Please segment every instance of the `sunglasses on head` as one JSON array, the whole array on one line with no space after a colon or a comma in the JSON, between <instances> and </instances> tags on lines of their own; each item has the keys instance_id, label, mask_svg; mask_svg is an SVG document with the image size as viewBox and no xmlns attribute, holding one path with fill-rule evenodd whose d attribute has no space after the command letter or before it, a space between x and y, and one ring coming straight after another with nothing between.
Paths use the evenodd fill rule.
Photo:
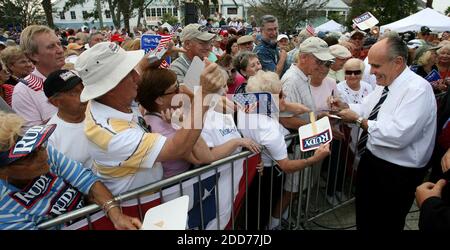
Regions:
<instances>
[{"instance_id":1,"label":"sunglasses on head","mask_svg":"<svg viewBox=\"0 0 450 250\"><path fill-rule=\"evenodd\" d=\"M361 70L346 70L345 73L345 75L360 75L362 73Z\"/></svg>"},{"instance_id":2,"label":"sunglasses on head","mask_svg":"<svg viewBox=\"0 0 450 250\"><path fill-rule=\"evenodd\" d=\"M174 94L179 94L180 90L178 89L180 89L180 85L178 81L176 81L176 83L175 87L176 87L174 91L162 94L162 96Z\"/></svg>"}]
</instances>

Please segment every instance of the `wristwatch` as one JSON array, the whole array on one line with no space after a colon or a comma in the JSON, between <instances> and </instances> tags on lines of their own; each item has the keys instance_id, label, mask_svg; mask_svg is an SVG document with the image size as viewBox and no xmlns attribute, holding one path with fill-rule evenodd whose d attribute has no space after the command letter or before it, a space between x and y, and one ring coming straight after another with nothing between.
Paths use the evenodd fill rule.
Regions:
<instances>
[{"instance_id":1,"label":"wristwatch","mask_svg":"<svg viewBox=\"0 0 450 250\"><path fill-rule=\"evenodd\" d=\"M355 122L358 127L362 127L362 123L364 118L362 117L358 117L358 118Z\"/></svg>"}]
</instances>

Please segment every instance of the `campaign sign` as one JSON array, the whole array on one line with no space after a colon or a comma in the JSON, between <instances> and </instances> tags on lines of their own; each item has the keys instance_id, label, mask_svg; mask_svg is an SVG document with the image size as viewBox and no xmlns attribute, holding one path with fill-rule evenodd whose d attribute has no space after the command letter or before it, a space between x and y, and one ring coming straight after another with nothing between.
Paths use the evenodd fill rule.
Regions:
<instances>
[{"instance_id":1,"label":"campaign sign","mask_svg":"<svg viewBox=\"0 0 450 250\"><path fill-rule=\"evenodd\" d=\"M361 30L364 30L369 29L379 23L379 22L370 12L366 12L361 15L357 17L352 20L355 25Z\"/></svg>"},{"instance_id":2,"label":"campaign sign","mask_svg":"<svg viewBox=\"0 0 450 250\"><path fill-rule=\"evenodd\" d=\"M256 105L256 109L247 111L250 113L264 114L270 117L274 114L279 112L277 105L273 98L271 93L267 92L259 92L257 93L241 93L233 95L232 100L238 104L242 108L246 109L252 105Z\"/></svg>"},{"instance_id":3,"label":"campaign sign","mask_svg":"<svg viewBox=\"0 0 450 250\"><path fill-rule=\"evenodd\" d=\"M147 53L150 51L154 50L158 45L160 43L161 37L160 35L149 34L145 34L141 36L141 49L142 49Z\"/></svg>"},{"instance_id":4,"label":"campaign sign","mask_svg":"<svg viewBox=\"0 0 450 250\"><path fill-rule=\"evenodd\" d=\"M197 56L195 56L192 61L190 66L186 73L183 81L186 86L190 88L188 89L194 90L194 87L200 85L200 77L201 73L205 67L205 63Z\"/></svg>"},{"instance_id":5,"label":"campaign sign","mask_svg":"<svg viewBox=\"0 0 450 250\"><path fill-rule=\"evenodd\" d=\"M333 138L329 118L326 116L315 122L316 129L317 133L314 133L313 126L311 123L300 127L299 132L301 151L304 152L317 149L322 144L327 144L331 142Z\"/></svg>"},{"instance_id":6,"label":"campaign sign","mask_svg":"<svg viewBox=\"0 0 450 250\"><path fill-rule=\"evenodd\" d=\"M158 206L149 209L146 213L143 221L141 230L186 230L188 212L189 206L189 195L185 195L180 197L164 203Z\"/></svg>"},{"instance_id":7,"label":"campaign sign","mask_svg":"<svg viewBox=\"0 0 450 250\"><path fill-rule=\"evenodd\" d=\"M438 80L441 79L440 75L438 71L439 70L433 69L432 70L425 78L428 82L433 82Z\"/></svg>"}]
</instances>

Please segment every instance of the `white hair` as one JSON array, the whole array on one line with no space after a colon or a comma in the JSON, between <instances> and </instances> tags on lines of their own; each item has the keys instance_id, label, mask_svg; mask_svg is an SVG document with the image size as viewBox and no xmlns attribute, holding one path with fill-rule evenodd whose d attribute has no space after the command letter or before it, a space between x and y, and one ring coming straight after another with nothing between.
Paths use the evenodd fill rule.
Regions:
<instances>
[{"instance_id":1,"label":"white hair","mask_svg":"<svg viewBox=\"0 0 450 250\"><path fill-rule=\"evenodd\" d=\"M262 70L260 70L255 74L257 75L251 76L248 80L248 84L247 82L246 90L248 93L255 92L269 92L273 94L279 94L282 88L281 81L279 78L278 74L268 71L266 72Z\"/></svg>"}]
</instances>

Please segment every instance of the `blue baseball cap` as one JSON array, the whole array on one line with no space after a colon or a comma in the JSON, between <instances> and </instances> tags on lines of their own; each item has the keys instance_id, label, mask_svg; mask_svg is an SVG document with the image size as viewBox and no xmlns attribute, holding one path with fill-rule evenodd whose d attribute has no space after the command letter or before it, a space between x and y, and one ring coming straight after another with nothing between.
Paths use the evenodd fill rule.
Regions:
<instances>
[{"instance_id":1,"label":"blue baseball cap","mask_svg":"<svg viewBox=\"0 0 450 250\"><path fill-rule=\"evenodd\" d=\"M18 138L15 144L9 149L5 151L0 152L0 167L6 166L16 161L25 157L33 152L43 144L45 143L56 128L56 124L52 124L50 125L42 125L34 126L28 129L23 136Z\"/></svg>"}]
</instances>

